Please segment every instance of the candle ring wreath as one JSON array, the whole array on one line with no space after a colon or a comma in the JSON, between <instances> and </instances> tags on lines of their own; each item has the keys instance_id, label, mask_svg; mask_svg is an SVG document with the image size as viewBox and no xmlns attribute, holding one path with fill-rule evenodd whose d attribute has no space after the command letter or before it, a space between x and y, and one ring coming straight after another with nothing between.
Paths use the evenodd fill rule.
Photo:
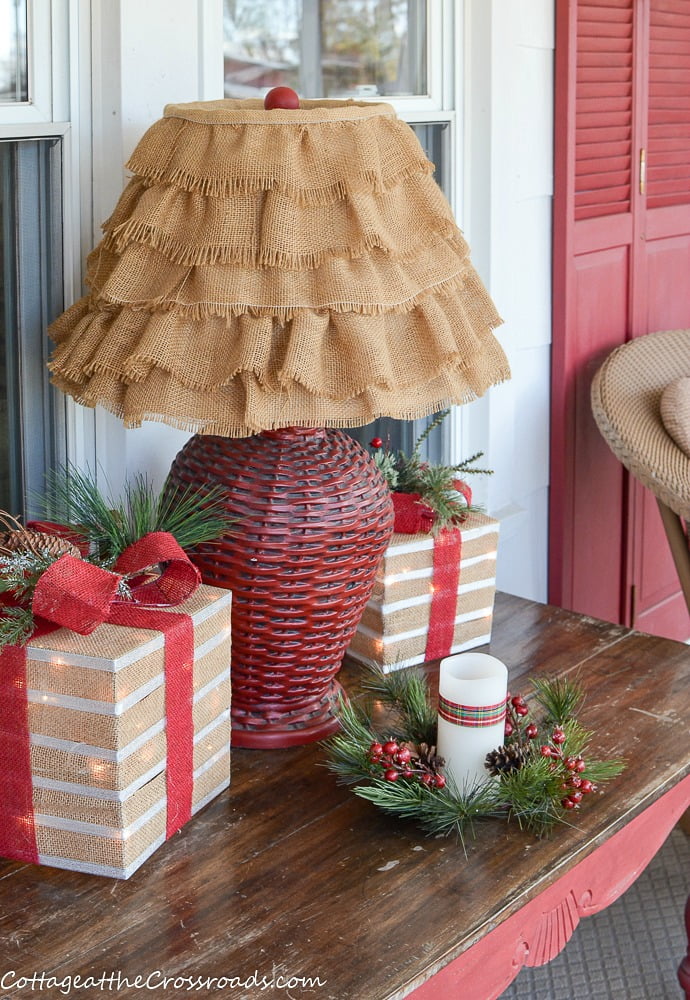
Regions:
<instances>
[{"instance_id":1,"label":"candle ring wreath","mask_svg":"<svg viewBox=\"0 0 690 1000\"><path fill-rule=\"evenodd\" d=\"M504 743L485 756L486 779L461 792L444 772L444 760L436 754L437 710L430 701L428 680L422 671L414 668L385 674L373 663L362 686L371 697L364 707L342 700L338 711L342 730L324 742L328 769L335 774L339 783L351 785L354 793L389 814L417 821L429 835L457 835L461 842L476 820L491 818L511 820L540 837L549 833L557 823L566 822L602 785L622 772L626 763L622 759L598 760L588 755L592 733L583 728L576 718L585 696L578 682L565 678L531 680L536 718L531 718L532 708L521 694L507 695ZM373 725L375 702L386 711L382 725Z\"/></svg>"}]
</instances>

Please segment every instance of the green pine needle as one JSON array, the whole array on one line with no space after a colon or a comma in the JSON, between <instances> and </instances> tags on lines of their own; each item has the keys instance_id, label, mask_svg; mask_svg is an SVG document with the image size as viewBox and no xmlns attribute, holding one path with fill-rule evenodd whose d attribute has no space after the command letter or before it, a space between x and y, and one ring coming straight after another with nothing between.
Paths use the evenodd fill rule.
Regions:
<instances>
[{"instance_id":1,"label":"green pine needle","mask_svg":"<svg viewBox=\"0 0 690 1000\"><path fill-rule=\"evenodd\" d=\"M408 457L403 451L392 452L387 449L377 449L374 454L374 461L386 480L391 491L419 495L421 501L434 512L435 518L431 531L434 535L445 529L463 524L470 512L481 512L482 508L468 503L464 495L457 490L454 485L459 473L468 474L491 474L491 470L477 468L474 463L484 456L481 451L455 466L427 463L421 459L421 447L435 428L441 425L450 412L448 408L440 412L428 425L416 441L413 451Z\"/></svg>"},{"instance_id":2,"label":"green pine needle","mask_svg":"<svg viewBox=\"0 0 690 1000\"><path fill-rule=\"evenodd\" d=\"M47 498L43 503L47 516L56 521L74 526L89 540L100 563L106 566L111 565L128 546L150 532L170 532L184 549L212 541L233 530L236 521L225 512L223 488L219 486L203 492L191 486L181 489L166 483L160 492L156 494L145 476L138 475L125 486L124 495L115 500L105 497L91 476L71 466L47 475Z\"/></svg>"},{"instance_id":3,"label":"green pine needle","mask_svg":"<svg viewBox=\"0 0 690 1000\"><path fill-rule=\"evenodd\" d=\"M474 821L502 815L504 811L497 794L497 783L488 781L477 786L467 794L459 795L447 789L436 789L411 780L401 779L393 783L377 777L368 785L355 787L355 794L377 806L385 812L406 819L415 819L428 835L445 836L455 833L463 845L465 834Z\"/></svg>"},{"instance_id":4,"label":"green pine needle","mask_svg":"<svg viewBox=\"0 0 690 1000\"><path fill-rule=\"evenodd\" d=\"M28 609L17 607L3 607L0 616L0 650L8 645L23 645L31 637L34 622L32 612Z\"/></svg>"},{"instance_id":5,"label":"green pine needle","mask_svg":"<svg viewBox=\"0 0 690 1000\"><path fill-rule=\"evenodd\" d=\"M572 714L582 701L582 690L568 678L534 682L537 698L547 717L539 723L545 729L561 724L565 739L559 746L558 758L542 756L538 742L524 741L526 757L520 768L501 770L497 778L488 777L473 788L460 792L448 774L444 788L424 784L415 777L405 777L399 764L397 781L384 779L380 763L370 760L370 746L393 738L411 748L436 745L437 714L430 704L427 676L420 670L406 669L385 674L373 663L362 687L383 705L385 721L377 731L372 725L372 711L341 701L340 711L341 731L325 742L328 768L337 776L338 781L353 786L354 793L389 814L416 821L429 834L446 836L454 832L464 846L464 837L479 819L503 817L538 836L547 835L557 823L568 822L563 799L578 786L571 784L566 758L584 758L586 767L576 774L598 786L621 773L625 763L620 760L601 761L590 758L588 750L591 735ZM383 766L396 768L393 757Z\"/></svg>"},{"instance_id":6,"label":"green pine needle","mask_svg":"<svg viewBox=\"0 0 690 1000\"><path fill-rule=\"evenodd\" d=\"M580 684L567 678L543 679L535 678L532 682L535 698L544 711L548 725L563 725L570 719L574 718L581 707L584 700L584 692Z\"/></svg>"},{"instance_id":7,"label":"green pine needle","mask_svg":"<svg viewBox=\"0 0 690 1000\"><path fill-rule=\"evenodd\" d=\"M413 668L402 671L393 671L387 674L374 664L368 664L369 673L363 683L364 689L398 712L400 717L400 725L407 737L416 743L424 742L431 746L436 742L437 712L430 704L427 678L422 672ZM392 734L398 735L397 730L391 730Z\"/></svg>"}]
</instances>

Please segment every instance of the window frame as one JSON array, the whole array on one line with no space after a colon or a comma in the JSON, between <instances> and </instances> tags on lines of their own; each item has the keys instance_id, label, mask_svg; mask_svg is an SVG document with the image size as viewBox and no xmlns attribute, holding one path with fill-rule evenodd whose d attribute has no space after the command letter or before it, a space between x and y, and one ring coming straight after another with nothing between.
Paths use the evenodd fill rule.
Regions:
<instances>
[{"instance_id":1,"label":"window frame","mask_svg":"<svg viewBox=\"0 0 690 1000\"><path fill-rule=\"evenodd\" d=\"M54 53L70 51L67 47L61 47L66 40L66 4L60 0L30 0L27 7L28 101L0 103L0 128L20 126L26 138L26 130L67 118L65 102L67 97L64 73L59 76L54 71Z\"/></svg>"},{"instance_id":2,"label":"window frame","mask_svg":"<svg viewBox=\"0 0 690 1000\"><path fill-rule=\"evenodd\" d=\"M66 307L81 294L83 277L82 244L87 245L92 240L91 75L91 0L30 0L27 13L28 102L0 104L0 141L57 138L61 142L62 276L63 303ZM60 425L55 434L58 444L56 460L95 467L95 420L93 411L77 405L62 394L55 412ZM44 391L49 389L47 370Z\"/></svg>"}]
</instances>

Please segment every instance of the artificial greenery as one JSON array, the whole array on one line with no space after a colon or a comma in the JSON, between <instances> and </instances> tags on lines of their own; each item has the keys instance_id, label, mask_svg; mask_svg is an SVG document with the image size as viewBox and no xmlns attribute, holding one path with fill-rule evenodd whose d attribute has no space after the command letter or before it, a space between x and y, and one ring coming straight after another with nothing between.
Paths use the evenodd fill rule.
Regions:
<instances>
[{"instance_id":1,"label":"artificial greenery","mask_svg":"<svg viewBox=\"0 0 690 1000\"><path fill-rule=\"evenodd\" d=\"M213 540L231 531L235 522L225 511L223 487L215 486L203 492L190 485L183 489L166 484L156 493L147 478L140 473L125 485L123 494L114 499L104 496L92 477L69 465L68 467L48 474L44 507L47 516L59 523L72 526L88 541L95 556L104 567L109 568L129 545L151 532L169 532L185 550Z\"/></svg>"},{"instance_id":2,"label":"artificial greenery","mask_svg":"<svg viewBox=\"0 0 690 1000\"><path fill-rule=\"evenodd\" d=\"M38 580L61 555L68 554L108 570L112 569L119 555L130 545L151 532L166 532L174 536L184 550L211 541L231 531L236 522L226 513L222 486L203 492L191 487L177 489L167 485L156 493L144 476L138 476L125 486L123 495L114 501L107 499L88 475L69 467L47 476L47 491L41 505L54 524L37 530L24 528L12 515L0 511L0 646L23 644L31 637L34 625L31 603ZM125 575L118 579L118 597L125 600L131 596L129 576ZM80 548L71 543L77 539Z\"/></svg>"},{"instance_id":3,"label":"artificial greenery","mask_svg":"<svg viewBox=\"0 0 690 1000\"><path fill-rule=\"evenodd\" d=\"M579 808L584 795L620 773L624 765L621 760L596 760L588 756L591 735L580 724L574 714L584 700L580 686L567 679L533 681L533 700L540 713L540 723L525 722L530 710L522 696L514 696L509 703L505 744L487 756L487 778L472 788L460 792L443 772L443 761L435 753L437 715L430 702L427 679L420 670L410 669L385 674L373 664L363 685L373 699L361 706L342 701L339 715L342 730L325 742L327 765L340 783L351 785L355 794L390 814L415 821L430 835L456 834L461 841L477 820L502 817L542 837L573 810ZM381 716L381 705L385 709L382 720L374 724L374 714Z\"/></svg>"},{"instance_id":4,"label":"artificial greenery","mask_svg":"<svg viewBox=\"0 0 690 1000\"><path fill-rule=\"evenodd\" d=\"M435 516L431 532L435 534L447 527L452 527L462 523L470 512L482 509L469 503L465 497L456 487L456 481L469 474L491 475L493 470L477 468L476 464L483 456L483 452L478 452L457 465L432 464L423 460L421 452L424 443L432 432L441 425L451 410L446 408L436 416L418 438L410 456L399 450L393 452L379 437L370 442L374 448L373 459L384 477L391 491L419 495L421 501L431 509Z\"/></svg>"}]
</instances>

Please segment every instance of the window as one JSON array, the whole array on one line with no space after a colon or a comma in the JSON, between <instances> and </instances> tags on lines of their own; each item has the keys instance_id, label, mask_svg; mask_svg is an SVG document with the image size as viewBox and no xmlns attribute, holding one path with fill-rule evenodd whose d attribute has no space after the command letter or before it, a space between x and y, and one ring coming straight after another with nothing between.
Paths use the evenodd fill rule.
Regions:
<instances>
[{"instance_id":1,"label":"window","mask_svg":"<svg viewBox=\"0 0 690 1000\"><path fill-rule=\"evenodd\" d=\"M257 96L273 86L287 85L310 97L338 98L393 97L426 94L426 0L313 0L225 0L225 91L228 98Z\"/></svg>"},{"instance_id":2,"label":"window","mask_svg":"<svg viewBox=\"0 0 690 1000\"><path fill-rule=\"evenodd\" d=\"M260 98L273 86L286 85L308 98L383 100L394 105L399 115L410 123L436 170L436 181L451 196L454 114L452 103L452 38L454 3L443 0L224 0L224 67L225 97ZM349 433L365 444L375 435L390 440L392 447L410 450L428 420L405 422L383 419ZM439 433L427 443L427 460L442 461L446 450Z\"/></svg>"},{"instance_id":3,"label":"window","mask_svg":"<svg viewBox=\"0 0 690 1000\"><path fill-rule=\"evenodd\" d=\"M69 5L63 0L0 0L0 507L19 517L38 515L37 498L43 489L45 471L65 460L67 430L65 397L50 386L46 362L51 348L45 329L63 307L66 271L63 265L64 228L72 223L66 208L65 185L69 173L62 164L75 153L70 143L65 80L69 79L67 33Z\"/></svg>"},{"instance_id":4,"label":"window","mask_svg":"<svg viewBox=\"0 0 690 1000\"><path fill-rule=\"evenodd\" d=\"M23 102L28 101L28 56L26 36L27 21L26 0L11 0L0 5L0 103Z\"/></svg>"},{"instance_id":5,"label":"window","mask_svg":"<svg viewBox=\"0 0 690 1000\"><path fill-rule=\"evenodd\" d=\"M25 511L25 499L41 492L45 469L56 465L60 443L58 412L65 404L50 387L46 375L48 346L45 329L62 307L61 140L53 138L21 141L0 141L0 507L15 514Z\"/></svg>"}]
</instances>

